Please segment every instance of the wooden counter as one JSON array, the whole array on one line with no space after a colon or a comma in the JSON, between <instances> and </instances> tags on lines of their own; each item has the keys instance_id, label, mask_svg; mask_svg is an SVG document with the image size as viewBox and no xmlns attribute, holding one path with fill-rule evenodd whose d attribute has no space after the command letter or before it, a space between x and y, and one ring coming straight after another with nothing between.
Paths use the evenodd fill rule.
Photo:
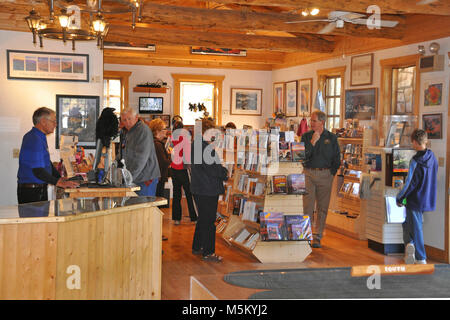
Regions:
<instances>
[{"instance_id":1,"label":"wooden counter","mask_svg":"<svg viewBox=\"0 0 450 320\"><path fill-rule=\"evenodd\" d=\"M0 207L0 299L160 299L161 295L162 213L157 206L165 204L167 200L162 198L148 197L135 197L131 198L95 198L65 199L8 207Z\"/></svg>"}]
</instances>

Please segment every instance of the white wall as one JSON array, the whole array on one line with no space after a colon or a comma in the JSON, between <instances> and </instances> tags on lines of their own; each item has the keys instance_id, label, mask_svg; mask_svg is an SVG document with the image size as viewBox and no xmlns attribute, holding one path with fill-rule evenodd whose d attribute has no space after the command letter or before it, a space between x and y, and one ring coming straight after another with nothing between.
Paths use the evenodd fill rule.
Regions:
<instances>
[{"instance_id":1,"label":"white wall","mask_svg":"<svg viewBox=\"0 0 450 320\"><path fill-rule=\"evenodd\" d=\"M437 140L435 139L431 140L431 148L437 158L446 158L447 138L446 140L448 127L447 121L448 109L449 77L450 71L448 55L447 54L450 50L450 37L445 38L388 49L378 51L374 52L374 63L373 84L369 86L358 86L357 88L373 87L380 88L381 75L380 60L409 55L416 54L418 46L420 44L424 45L427 50L427 55L430 54L428 50L429 44L434 41L440 43L440 48L439 53L445 55L445 71L437 72L421 73L419 123L419 127L422 128L422 114L431 113L443 113L443 139ZM433 213L426 213L424 216L424 238L427 245L444 250L445 248L445 199L448 195L448 189L445 183L445 160L444 166L439 167L438 178L438 184L437 207ZM292 67L273 71L272 82L282 82L306 78L313 78L313 92L315 95L317 88L317 70L342 66L346 66L344 89L350 89L350 72L351 56L342 56L342 57L311 64ZM424 107L424 84L429 81L444 83L442 103L440 107Z\"/></svg>"},{"instance_id":2,"label":"white wall","mask_svg":"<svg viewBox=\"0 0 450 320\"><path fill-rule=\"evenodd\" d=\"M83 95L99 95L102 99L103 91L102 75L103 71L103 56L101 51L97 49L95 41L76 43L76 50L72 51L71 43L64 45L62 41L44 40L44 49L33 46L31 33L6 31L0 31L0 156L0 175L3 187L0 196L0 205L12 205L17 203L16 189L17 181L18 159L13 159L13 149L20 149L23 135L32 128L32 114L37 107L46 106L55 110L56 100L56 94ZM90 77L97 77L97 82L77 82L30 80L7 80L7 58L6 49L84 54L89 54L89 61ZM55 134L48 136L49 150L53 161L59 161L59 154L55 149Z\"/></svg>"},{"instance_id":3,"label":"white wall","mask_svg":"<svg viewBox=\"0 0 450 320\"><path fill-rule=\"evenodd\" d=\"M171 74L177 73L182 74L221 75L225 76L223 83L222 94L222 123L225 124L230 121L234 122L239 129L245 124L250 125L255 128L259 128L263 126L266 118L270 115L272 102L271 98L272 92L272 71L250 71L227 69L212 69L149 66L127 65L104 64L104 70L121 71L131 71L130 81L129 101L130 107L138 109L138 97L146 95L138 92L133 92L133 87L140 83L155 82L160 79L167 83L169 88L166 94L152 94L152 96L160 96L164 97L164 113L173 115L173 92L174 82ZM230 100L231 88L255 88L263 90L262 105L262 116L244 116L230 115Z\"/></svg>"}]
</instances>

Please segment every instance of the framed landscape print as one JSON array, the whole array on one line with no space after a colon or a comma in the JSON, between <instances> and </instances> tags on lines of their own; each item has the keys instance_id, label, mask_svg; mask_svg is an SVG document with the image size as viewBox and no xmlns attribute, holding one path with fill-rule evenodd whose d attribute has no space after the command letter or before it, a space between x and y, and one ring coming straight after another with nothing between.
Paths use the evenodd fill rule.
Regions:
<instances>
[{"instance_id":1,"label":"framed landscape print","mask_svg":"<svg viewBox=\"0 0 450 320\"><path fill-rule=\"evenodd\" d=\"M371 85L373 76L373 53L364 55L357 56L351 57L351 86L367 85Z\"/></svg>"},{"instance_id":2,"label":"framed landscape print","mask_svg":"<svg viewBox=\"0 0 450 320\"><path fill-rule=\"evenodd\" d=\"M310 79L304 79L298 80L298 101L299 99L298 106L298 115L301 116L308 116L311 111L312 95L312 78L308 78Z\"/></svg>"},{"instance_id":3,"label":"framed landscape print","mask_svg":"<svg viewBox=\"0 0 450 320\"><path fill-rule=\"evenodd\" d=\"M69 54L65 53L24 51L16 50L7 50L7 79L49 80L60 81L74 81L89 82L89 54Z\"/></svg>"},{"instance_id":4,"label":"framed landscape print","mask_svg":"<svg viewBox=\"0 0 450 320\"><path fill-rule=\"evenodd\" d=\"M233 88L231 90L231 105L230 114L237 115L262 115L262 89Z\"/></svg>"},{"instance_id":5,"label":"framed landscape print","mask_svg":"<svg viewBox=\"0 0 450 320\"><path fill-rule=\"evenodd\" d=\"M427 132L428 139L442 139L442 113L437 113L439 114L423 114L422 116L423 130Z\"/></svg>"},{"instance_id":6,"label":"framed landscape print","mask_svg":"<svg viewBox=\"0 0 450 320\"><path fill-rule=\"evenodd\" d=\"M296 117L297 115L297 81L291 81L286 83L286 89L285 87L286 96L285 100L286 112L285 112L287 117Z\"/></svg>"},{"instance_id":7,"label":"framed landscape print","mask_svg":"<svg viewBox=\"0 0 450 320\"><path fill-rule=\"evenodd\" d=\"M273 112L275 113L280 112L284 112L284 83L274 83L273 88Z\"/></svg>"},{"instance_id":8,"label":"framed landscape print","mask_svg":"<svg viewBox=\"0 0 450 320\"><path fill-rule=\"evenodd\" d=\"M95 149L96 145L96 124L99 114L100 96L94 96L62 95L56 95L56 114L57 118L56 143L56 149L59 149L59 141L61 135L74 136L78 136L78 145L85 148Z\"/></svg>"},{"instance_id":9,"label":"framed landscape print","mask_svg":"<svg viewBox=\"0 0 450 320\"><path fill-rule=\"evenodd\" d=\"M345 119L349 119L370 120L376 115L377 97L377 88L369 88L367 89L353 89L345 91Z\"/></svg>"}]
</instances>

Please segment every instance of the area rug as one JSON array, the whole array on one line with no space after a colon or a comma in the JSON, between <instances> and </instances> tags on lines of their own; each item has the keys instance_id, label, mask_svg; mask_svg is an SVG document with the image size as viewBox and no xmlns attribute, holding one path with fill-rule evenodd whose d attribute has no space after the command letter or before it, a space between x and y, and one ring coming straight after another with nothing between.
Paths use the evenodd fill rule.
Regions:
<instances>
[{"instance_id":1,"label":"area rug","mask_svg":"<svg viewBox=\"0 0 450 320\"><path fill-rule=\"evenodd\" d=\"M233 285L249 288L269 290L252 294L248 299L349 299L398 298L450 298L450 265L435 265L434 274L402 275L383 275L377 280L372 277L351 277L351 268L323 268L301 269L255 270L233 272L224 276L224 281Z\"/></svg>"}]
</instances>

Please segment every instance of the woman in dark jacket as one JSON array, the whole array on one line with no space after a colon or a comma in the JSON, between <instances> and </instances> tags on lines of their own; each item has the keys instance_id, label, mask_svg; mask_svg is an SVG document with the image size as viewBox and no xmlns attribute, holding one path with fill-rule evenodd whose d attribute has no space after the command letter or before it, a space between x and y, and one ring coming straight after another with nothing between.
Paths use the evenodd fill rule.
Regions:
<instances>
[{"instance_id":1,"label":"woman in dark jacket","mask_svg":"<svg viewBox=\"0 0 450 320\"><path fill-rule=\"evenodd\" d=\"M215 127L213 122L206 119L202 121L202 134L196 132L194 138L191 151L191 188L198 211L198 217L193 240L192 250L193 254L203 254L203 261L221 262L223 258L215 254L215 235L216 231L215 224L219 195L225 192L223 182L227 180L228 176L227 169L220 164L220 160L215 153L214 149L210 149L209 143L203 140L203 136L206 131ZM205 159L205 154L210 156L215 160L211 163L210 159ZM201 145L201 150L195 150L195 147Z\"/></svg>"},{"instance_id":2,"label":"woman in dark jacket","mask_svg":"<svg viewBox=\"0 0 450 320\"><path fill-rule=\"evenodd\" d=\"M152 131L154 139L154 143L158 161L161 175L156 190L156 196L163 197L164 185L167 180L168 176L168 169L171 163L171 159L166 150L164 140L166 137L166 126L163 120L157 118L150 121L149 126Z\"/></svg>"}]
</instances>

